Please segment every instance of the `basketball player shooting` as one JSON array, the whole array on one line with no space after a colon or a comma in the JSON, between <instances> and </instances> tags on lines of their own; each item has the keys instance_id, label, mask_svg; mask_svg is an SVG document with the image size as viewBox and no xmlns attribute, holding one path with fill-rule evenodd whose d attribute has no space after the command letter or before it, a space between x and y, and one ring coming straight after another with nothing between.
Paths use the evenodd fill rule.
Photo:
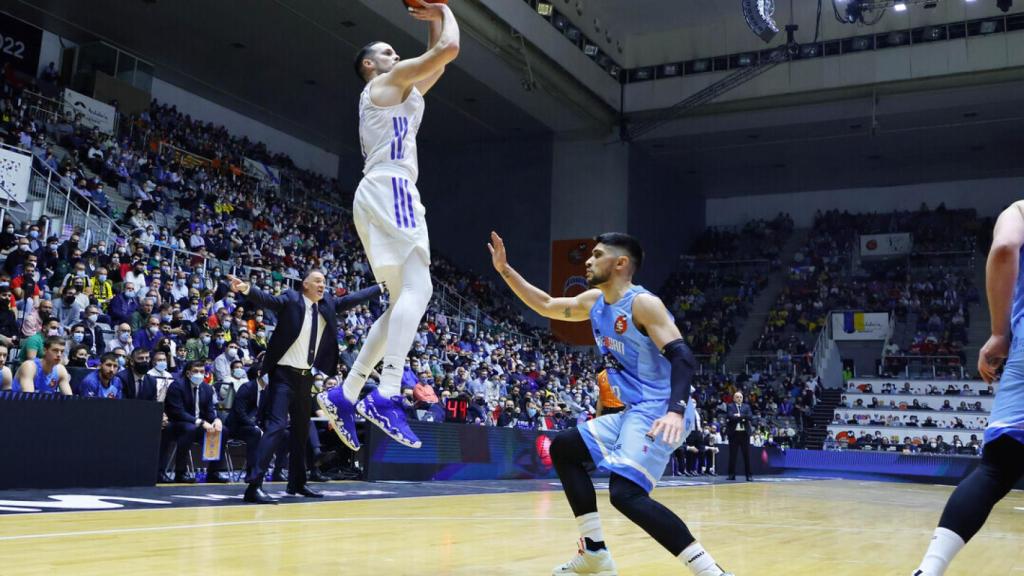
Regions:
<instances>
[{"instance_id":1,"label":"basketball player shooting","mask_svg":"<svg viewBox=\"0 0 1024 576\"><path fill-rule=\"evenodd\" d=\"M991 336L980 350L977 369L984 381L990 384L998 378L999 384L989 422L985 431L981 464L962 481L950 496L923 559L913 576L943 576L952 560L984 525L992 509L1024 476L1024 324L1024 276L1020 273L1024 258L1024 202L1018 201L1002 212L995 224L992 244L986 266L986 288L991 320Z\"/></svg>"},{"instance_id":2,"label":"basketball player shooting","mask_svg":"<svg viewBox=\"0 0 1024 576\"><path fill-rule=\"evenodd\" d=\"M355 451L359 448L355 425L356 411L402 445L418 449L422 444L408 425L399 397L404 363L432 294L428 234L425 213L416 184L418 173L416 135L424 115L424 97L459 53L459 27L451 10L444 4L419 1L417 7L409 7L410 16L429 24L429 44L425 54L403 61L392 46L384 42L372 42L359 50L354 63L356 73L366 82L359 104L361 148L365 159L364 176L356 191L353 209L355 226L376 280L387 285L391 302L386 312L374 322L343 386L317 396L317 400L342 442ZM383 360L379 387L361 400L357 398L373 368Z\"/></svg>"},{"instance_id":3,"label":"basketball player shooting","mask_svg":"<svg viewBox=\"0 0 1024 576\"><path fill-rule=\"evenodd\" d=\"M577 296L555 298L529 283L509 265L503 239L492 231L489 247L494 267L516 295L535 312L548 318L565 321L591 321L598 348L605 359L608 381L628 409L588 421L585 425L560 432L552 441L550 455L583 538L578 556L553 570L553 576L578 575L616 576L616 567L605 544L593 483L584 465L591 462L610 473L610 498L612 505L651 536L697 576L728 576L697 541L679 517L649 496L673 453L696 423L696 410L688 405L695 360L662 300L631 281L642 264L643 252L637 239L622 233L601 234L586 264L586 278L591 289Z\"/></svg>"}]
</instances>

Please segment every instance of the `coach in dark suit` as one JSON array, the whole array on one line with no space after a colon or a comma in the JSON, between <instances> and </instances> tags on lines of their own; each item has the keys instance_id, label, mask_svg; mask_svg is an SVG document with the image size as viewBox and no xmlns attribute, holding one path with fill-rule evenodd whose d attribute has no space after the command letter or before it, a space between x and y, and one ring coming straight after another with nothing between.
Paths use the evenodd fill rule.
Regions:
<instances>
[{"instance_id":1,"label":"coach in dark suit","mask_svg":"<svg viewBox=\"0 0 1024 576\"><path fill-rule=\"evenodd\" d=\"M222 431L221 440L221 459L210 464L207 475L207 482L226 482L227 479L218 474L224 458L224 440L228 433L218 417L214 407L214 389L204 382L205 374L205 364L201 361L189 363L182 378L175 379L167 389L164 406L168 421L167 432L170 440L176 444L175 482L194 481L185 477L185 469L189 451L193 443L202 442L205 431Z\"/></svg>"},{"instance_id":2,"label":"coach in dark suit","mask_svg":"<svg viewBox=\"0 0 1024 576\"><path fill-rule=\"evenodd\" d=\"M339 353L337 338L339 313L380 295L381 288L377 285L339 299L326 294L326 280L323 272L313 269L302 282L302 291L288 290L278 296L267 294L232 276L228 276L232 290L244 294L252 308L272 311L279 321L268 344L261 371L269 376L264 432L258 448L256 461L249 471L244 501L256 503L275 503L262 489L262 482L272 456L289 428L289 468L287 493L316 498L323 497L320 493L307 486L305 459L312 405L312 387L315 371L331 377L336 375Z\"/></svg>"},{"instance_id":3,"label":"coach in dark suit","mask_svg":"<svg viewBox=\"0 0 1024 576\"><path fill-rule=\"evenodd\" d=\"M730 451L728 473L729 480L735 480L736 457L738 453L742 454L747 481L753 480L750 465L749 447L750 439L750 430L752 418L752 412L748 405L743 404L743 394L738 391L734 395L734 402L727 407L727 434Z\"/></svg>"}]
</instances>

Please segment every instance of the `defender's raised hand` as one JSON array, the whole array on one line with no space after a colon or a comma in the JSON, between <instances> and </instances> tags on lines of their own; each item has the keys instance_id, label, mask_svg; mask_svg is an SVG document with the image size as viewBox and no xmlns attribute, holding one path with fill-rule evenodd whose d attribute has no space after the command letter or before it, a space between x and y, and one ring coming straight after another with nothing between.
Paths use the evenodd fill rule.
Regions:
<instances>
[{"instance_id":1,"label":"defender's raised hand","mask_svg":"<svg viewBox=\"0 0 1024 576\"><path fill-rule=\"evenodd\" d=\"M494 267L499 274L503 274L508 266L506 251L503 240L496 232L491 231L491 242L487 244L492 257L492 263Z\"/></svg>"},{"instance_id":2,"label":"defender's raised hand","mask_svg":"<svg viewBox=\"0 0 1024 576\"><path fill-rule=\"evenodd\" d=\"M236 277L232 275L228 274L226 277L230 284L230 290L233 292L243 293L243 294L248 292L250 287L249 284Z\"/></svg>"}]
</instances>

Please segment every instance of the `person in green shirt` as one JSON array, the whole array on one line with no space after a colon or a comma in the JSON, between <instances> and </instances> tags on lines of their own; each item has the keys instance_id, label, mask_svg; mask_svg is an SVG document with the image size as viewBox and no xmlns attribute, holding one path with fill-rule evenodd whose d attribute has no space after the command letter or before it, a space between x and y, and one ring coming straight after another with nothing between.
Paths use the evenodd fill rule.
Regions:
<instances>
[{"instance_id":1,"label":"person in green shirt","mask_svg":"<svg viewBox=\"0 0 1024 576\"><path fill-rule=\"evenodd\" d=\"M47 336L60 334L60 322L55 318L51 318L38 332L22 341L19 359L22 361L34 359L42 354L44 347L44 341Z\"/></svg>"},{"instance_id":2,"label":"person in green shirt","mask_svg":"<svg viewBox=\"0 0 1024 576\"><path fill-rule=\"evenodd\" d=\"M190 362L200 360L207 360L209 356L210 333L206 330L202 330L197 338L192 338L187 341L185 347L186 361Z\"/></svg>"}]
</instances>

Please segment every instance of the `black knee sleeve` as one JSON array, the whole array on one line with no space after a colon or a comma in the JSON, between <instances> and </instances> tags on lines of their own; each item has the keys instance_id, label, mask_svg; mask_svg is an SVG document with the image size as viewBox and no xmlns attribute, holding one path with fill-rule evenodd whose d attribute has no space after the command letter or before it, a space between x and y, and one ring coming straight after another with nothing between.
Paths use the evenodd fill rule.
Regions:
<instances>
[{"instance_id":1,"label":"black knee sleeve","mask_svg":"<svg viewBox=\"0 0 1024 576\"><path fill-rule=\"evenodd\" d=\"M553 464L575 517L577 517L597 511L596 495L592 481L587 470L586 465L593 462L588 449L578 430L574 428L559 433L554 438L549 449Z\"/></svg>"},{"instance_id":2,"label":"black knee sleeve","mask_svg":"<svg viewBox=\"0 0 1024 576\"><path fill-rule=\"evenodd\" d=\"M977 533L984 524L994 505L1004 497L1020 479L1024 471L1024 445L1010 438L1004 436L988 444L984 448L982 463L961 482L948 501L938 525L954 532L967 542Z\"/></svg>"},{"instance_id":3,"label":"black knee sleeve","mask_svg":"<svg viewBox=\"0 0 1024 576\"><path fill-rule=\"evenodd\" d=\"M613 473L610 480L610 499L613 506L628 518L643 529L674 556L678 555L695 540L685 523L672 511L650 497L646 490L631 480Z\"/></svg>"}]
</instances>

